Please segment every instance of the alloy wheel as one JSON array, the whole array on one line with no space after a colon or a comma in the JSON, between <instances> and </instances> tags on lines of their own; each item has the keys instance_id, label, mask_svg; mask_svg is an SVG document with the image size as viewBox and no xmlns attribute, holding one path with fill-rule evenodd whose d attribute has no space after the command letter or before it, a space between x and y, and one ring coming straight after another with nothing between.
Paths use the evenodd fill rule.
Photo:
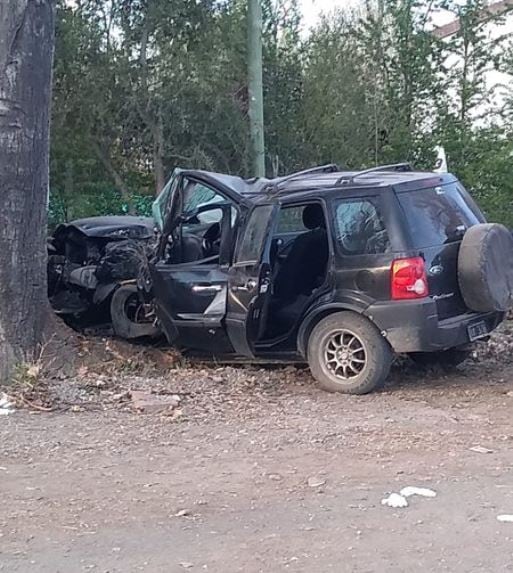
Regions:
<instances>
[{"instance_id":1,"label":"alloy wheel","mask_svg":"<svg viewBox=\"0 0 513 573\"><path fill-rule=\"evenodd\" d=\"M345 382L350 381L361 374L364 369L367 362L367 355L364 344L359 337L349 330L341 329L332 333L327 337L324 348L324 357L325 365L328 371L337 378Z\"/></svg>"}]
</instances>

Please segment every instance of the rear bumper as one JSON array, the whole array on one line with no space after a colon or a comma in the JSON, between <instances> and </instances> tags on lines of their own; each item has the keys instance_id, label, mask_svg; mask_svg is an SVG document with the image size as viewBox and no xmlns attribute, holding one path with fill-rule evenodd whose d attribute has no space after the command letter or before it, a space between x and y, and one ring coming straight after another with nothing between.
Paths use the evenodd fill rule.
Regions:
<instances>
[{"instance_id":1,"label":"rear bumper","mask_svg":"<svg viewBox=\"0 0 513 573\"><path fill-rule=\"evenodd\" d=\"M439 320L436 308L436 303L430 299L425 299L418 301L404 301L380 303L372 305L364 312L377 326L389 342L395 352L400 353L437 351L467 344L471 342L468 333L468 327L481 321L485 322L488 332L492 332L504 319L504 313L495 312L489 313L475 313L471 312L447 319Z\"/></svg>"}]
</instances>

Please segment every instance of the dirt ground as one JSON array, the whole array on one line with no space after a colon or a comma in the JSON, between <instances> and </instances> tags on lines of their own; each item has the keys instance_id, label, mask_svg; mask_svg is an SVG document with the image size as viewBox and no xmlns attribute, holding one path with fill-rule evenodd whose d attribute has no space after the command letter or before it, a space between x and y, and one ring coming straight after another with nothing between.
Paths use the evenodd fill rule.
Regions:
<instances>
[{"instance_id":1,"label":"dirt ground","mask_svg":"<svg viewBox=\"0 0 513 573\"><path fill-rule=\"evenodd\" d=\"M385 390L363 397L332 395L317 389L307 370L294 368L259 368L179 365L172 359L151 374L129 359L109 360L84 369L76 379L53 379L47 389L54 412L21 409L0 418L0 572L70 573L88 571L105 573L206 571L213 572L403 572L420 571L487 572L513 571L513 523L499 523L498 514L513 514L513 338L507 330L454 373L424 372L407 363L396 365ZM134 412L128 391L153 391L164 397L177 394L182 402L170 415ZM407 508L395 509L381 505L382 497L405 486L426 486L438 492L436 498L411 497Z\"/></svg>"}]
</instances>

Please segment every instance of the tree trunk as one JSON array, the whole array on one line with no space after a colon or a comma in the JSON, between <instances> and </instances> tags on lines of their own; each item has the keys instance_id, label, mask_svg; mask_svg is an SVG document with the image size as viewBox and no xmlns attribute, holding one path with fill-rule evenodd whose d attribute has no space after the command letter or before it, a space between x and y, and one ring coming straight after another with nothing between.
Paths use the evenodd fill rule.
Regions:
<instances>
[{"instance_id":1,"label":"tree trunk","mask_svg":"<svg viewBox=\"0 0 513 573\"><path fill-rule=\"evenodd\" d=\"M49 172L49 111L51 96L51 77L54 40L55 8L52 0L1 0L0 5L0 287L0 381L7 380L17 363L34 359L42 343L48 309L46 271L46 245Z\"/></svg>"},{"instance_id":2,"label":"tree trunk","mask_svg":"<svg viewBox=\"0 0 513 573\"><path fill-rule=\"evenodd\" d=\"M156 113L152 113L151 97L148 87L148 47L150 32L150 23L154 6L153 2L149 2L147 6L147 10L141 34L139 61L141 69L141 83L144 101L142 105L138 106L141 117L149 129L152 137L153 145L153 167L155 186L155 194L158 196L165 184L164 157L164 141L162 113L159 105Z\"/></svg>"},{"instance_id":3,"label":"tree trunk","mask_svg":"<svg viewBox=\"0 0 513 573\"><path fill-rule=\"evenodd\" d=\"M153 139L154 176L155 180L155 188L156 196L158 196L162 190L166 182L165 180L164 159L164 143L163 124L161 111L159 108L158 119L151 127Z\"/></svg>"}]
</instances>

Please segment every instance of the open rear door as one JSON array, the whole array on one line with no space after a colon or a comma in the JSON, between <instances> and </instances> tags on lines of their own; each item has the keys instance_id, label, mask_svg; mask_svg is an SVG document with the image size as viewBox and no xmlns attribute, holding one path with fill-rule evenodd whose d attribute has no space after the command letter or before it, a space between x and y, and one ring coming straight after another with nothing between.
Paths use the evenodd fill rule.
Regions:
<instances>
[{"instance_id":1,"label":"open rear door","mask_svg":"<svg viewBox=\"0 0 513 573\"><path fill-rule=\"evenodd\" d=\"M270 255L273 232L279 211L279 206L275 204L261 204L254 207L244 228L244 233L235 254L235 260L229 272L226 323L227 332L232 345L237 353L243 356L254 357L254 344L262 335L266 326L267 314L271 293L271 274Z\"/></svg>"}]
</instances>

